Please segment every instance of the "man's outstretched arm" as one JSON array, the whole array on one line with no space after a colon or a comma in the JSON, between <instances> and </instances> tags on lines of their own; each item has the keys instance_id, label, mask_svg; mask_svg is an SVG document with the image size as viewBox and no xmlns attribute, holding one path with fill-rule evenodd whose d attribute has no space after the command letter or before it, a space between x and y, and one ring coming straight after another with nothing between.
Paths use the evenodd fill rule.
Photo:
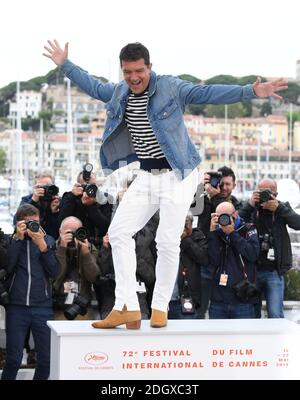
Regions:
<instances>
[{"instance_id":1,"label":"man's outstretched arm","mask_svg":"<svg viewBox=\"0 0 300 400\"><path fill-rule=\"evenodd\" d=\"M43 53L44 56L52 60L56 65L61 67L65 75L74 83L78 86L86 93L92 97L100 100L104 102L108 102L111 98L115 88L115 85L111 83L103 83L86 72L68 60L68 42L65 45L63 50L56 39L52 41L48 40L48 45L43 46L47 51L47 53Z\"/></svg>"},{"instance_id":2,"label":"man's outstretched arm","mask_svg":"<svg viewBox=\"0 0 300 400\"><path fill-rule=\"evenodd\" d=\"M284 90L288 88L288 82L282 78L277 79L262 83L261 78L257 78L256 83L242 86L238 85L221 85L217 84L207 85L195 85L190 82L173 77L171 82L171 86L176 92L180 100L180 104L186 105L189 104L230 104L245 100L249 100L255 98L273 97L279 99L283 99L277 92Z\"/></svg>"}]
</instances>

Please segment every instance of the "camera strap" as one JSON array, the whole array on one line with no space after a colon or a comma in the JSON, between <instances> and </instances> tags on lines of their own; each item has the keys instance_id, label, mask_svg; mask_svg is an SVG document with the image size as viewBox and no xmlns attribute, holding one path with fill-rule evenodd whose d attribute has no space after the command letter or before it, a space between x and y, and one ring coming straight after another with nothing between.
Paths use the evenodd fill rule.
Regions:
<instances>
[{"instance_id":1,"label":"camera strap","mask_svg":"<svg viewBox=\"0 0 300 400\"><path fill-rule=\"evenodd\" d=\"M243 271L244 275L244 278L247 279L247 275L244 261L240 253L239 256L239 257L241 261Z\"/></svg>"}]
</instances>

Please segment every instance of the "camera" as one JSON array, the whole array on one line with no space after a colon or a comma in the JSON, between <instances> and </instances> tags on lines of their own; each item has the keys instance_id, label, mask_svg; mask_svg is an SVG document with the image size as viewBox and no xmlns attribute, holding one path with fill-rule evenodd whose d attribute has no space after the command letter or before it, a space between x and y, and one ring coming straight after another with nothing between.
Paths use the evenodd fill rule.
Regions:
<instances>
[{"instance_id":1,"label":"camera","mask_svg":"<svg viewBox=\"0 0 300 400\"><path fill-rule=\"evenodd\" d=\"M237 283L232 287L235 293L235 294L241 301L245 302L257 299L260 293L256 287L255 284L251 283L247 278L244 278L244 279Z\"/></svg>"},{"instance_id":2,"label":"camera","mask_svg":"<svg viewBox=\"0 0 300 400\"><path fill-rule=\"evenodd\" d=\"M268 201L273 199L273 194L271 190L269 189L265 189L259 192L259 204L261 204Z\"/></svg>"},{"instance_id":3,"label":"camera","mask_svg":"<svg viewBox=\"0 0 300 400\"><path fill-rule=\"evenodd\" d=\"M98 187L94 184L83 184L82 187L83 187L83 191L87 193L88 197L95 198L97 193Z\"/></svg>"},{"instance_id":4,"label":"camera","mask_svg":"<svg viewBox=\"0 0 300 400\"><path fill-rule=\"evenodd\" d=\"M76 230L77 231L72 232L73 236L73 238L75 238L80 241L84 241L88 236L88 232L86 228L85 227L81 227Z\"/></svg>"},{"instance_id":5,"label":"camera","mask_svg":"<svg viewBox=\"0 0 300 400\"><path fill-rule=\"evenodd\" d=\"M40 224L39 222L34 220L29 220L31 221L27 221L26 224L27 229L28 229L33 232L38 232L40 229Z\"/></svg>"},{"instance_id":6,"label":"camera","mask_svg":"<svg viewBox=\"0 0 300 400\"><path fill-rule=\"evenodd\" d=\"M222 174L218 172L213 172L208 172L207 173L210 177L210 182L209 180L210 185L216 188L221 184Z\"/></svg>"},{"instance_id":7,"label":"camera","mask_svg":"<svg viewBox=\"0 0 300 400\"><path fill-rule=\"evenodd\" d=\"M75 238L80 241L82 242L86 239L88 238L88 232L86 228L85 227L81 227L76 230L71 232L73 237L73 239L72 241L68 243L68 247L74 248L75 246L76 248Z\"/></svg>"},{"instance_id":8,"label":"camera","mask_svg":"<svg viewBox=\"0 0 300 400\"><path fill-rule=\"evenodd\" d=\"M232 217L231 214L223 213L224 214L220 214L218 218L218 224L224 227L229 226L227 225L231 225L232 221Z\"/></svg>"},{"instance_id":9,"label":"camera","mask_svg":"<svg viewBox=\"0 0 300 400\"><path fill-rule=\"evenodd\" d=\"M39 186L44 189L44 196L41 197L42 200L50 200L59 193L59 188L55 185L47 185L43 186Z\"/></svg>"},{"instance_id":10,"label":"camera","mask_svg":"<svg viewBox=\"0 0 300 400\"><path fill-rule=\"evenodd\" d=\"M83 297L79 296L75 297L73 302L69 307L65 309L64 314L66 318L66 319L71 320L75 319L78 315L79 314L83 316L87 313L88 309L89 301Z\"/></svg>"},{"instance_id":11,"label":"camera","mask_svg":"<svg viewBox=\"0 0 300 400\"><path fill-rule=\"evenodd\" d=\"M261 247L261 251L268 252L272 247L273 241L272 236L268 234L263 234L265 235L260 235Z\"/></svg>"},{"instance_id":12,"label":"camera","mask_svg":"<svg viewBox=\"0 0 300 400\"><path fill-rule=\"evenodd\" d=\"M0 272L0 305L6 306L9 302L9 295L4 284L6 276L6 273L4 269L1 269Z\"/></svg>"}]
</instances>

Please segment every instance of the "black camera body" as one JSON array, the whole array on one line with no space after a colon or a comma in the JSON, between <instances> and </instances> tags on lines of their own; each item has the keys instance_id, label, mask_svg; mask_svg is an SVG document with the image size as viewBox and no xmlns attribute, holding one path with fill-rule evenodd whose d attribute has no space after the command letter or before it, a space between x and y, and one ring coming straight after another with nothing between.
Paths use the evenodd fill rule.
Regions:
<instances>
[{"instance_id":1,"label":"black camera body","mask_svg":"<svg viewBox=\"0 0 300 400\"><path fill-rule=\"evenodd\" d=\"M88 308L90 301L80 296L76 296L78 297L75 297L73 302L69 307L65 309L64 314L65 318L69 320L74 320L79 314L83 316L88 312Z\"/></svg>"},{"instance_id":2,"label":"black camera body","mask_svg":"<svg viewBox=\"0 0 300 400\"><path fill-rule=\"evenodd\" d=\"M236 295L242 302L246 302L258 299L260 293L256 287L255 284L251 283L247 278L244 278L244 279L237 283L232 287Z\"/></svg>"},{"instance_id":3,"label":"black camera body","mask_svg":"<svg viewBox=\"0 0 300 400\"><path fill-rule=\"evenodd\" d=\"M58 195L59 191L59 188L55 185L47 185L43 186L39 186L44 189L44 196L41 197L42 200L46 200L51 201L54 196Z\"/></svg>"},{"instance_id":4,"label":"black camera body","mask_svg":"<svg viewBox=\"0 0 300 400\"><path fill-rule=\"evenodd\" d=\"M232 217L231 214L225 213L223 213L219 215L218 220L218 224L224 227L229 226L227 225L231 225L232 221Z\"/></svg>"},{"instance_id":5,"label":"black camera body","mask_svg":"<svg viewBox=\"0 0 300 400\"><path fill-rule=\"evenodd\" d=\"M273 194L271 190L269 189L265 189L259 192L259 204L261 204L268 201L273 199Z\"/></svg>"},{"instance_id":6,"label":"black camera body","mask_svg":"<svg viewBox=\"0 0 300 400\"><path fill-rule=\"evenodd\" d=\"M5 285L6 275L6 271L3 269L1 269L0 272L0 305L5 306L9 304L9 294L7 290Z\"/></svg>"},{"instance_id":7,"label":"black camera body","mask_svg":"<svg viewBox=\"0 0 300 400\"><path fill-rule=\"evenodd\" d=\"M97 185L93 184L88 184L86 183L82 185L83 191L89 196L87 197L95 198L98 189Z\"/></svg>"},{"instance_id":8,"label":"black camera body","mask_svg":"<svg viewBox=\"0 0 300 400\"><path fill-rule=\"evenodd\" d=\"M34 220L29 220L31 221L27 221L26 224L27 229L29 229L31 231L36 233L37 232L40 230L40 224L39 222Z\"/></svg>"},{"instance_id":9,"label":"black camera body","mask_svg":"<svg viewBox=\"0 0 300 400\"><path fill-rule=\"evenodd\" d=\"M207 172L207 173L210 177L210 181L209 182L212 187L217 188L221 183L222 178L222 174L220 172L216 172L212 171L211 172Z\"/></svg>"}]
</instances>

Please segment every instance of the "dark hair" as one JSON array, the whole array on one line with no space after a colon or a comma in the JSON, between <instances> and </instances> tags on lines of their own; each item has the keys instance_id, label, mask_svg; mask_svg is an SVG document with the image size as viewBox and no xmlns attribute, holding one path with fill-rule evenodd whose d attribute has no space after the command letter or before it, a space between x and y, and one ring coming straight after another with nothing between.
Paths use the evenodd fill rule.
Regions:
<instances>
[{"instance_id":1,"label":"dark hair","mask_svg":"<svg viewBox=\"0 0 300 400\"><path fill-rule=\"evenodd\" d=\"M24 219L25 217L30 216L39 216L39 210L34 206L30 204L24 204L20 206L19 206L16 213L16 221L20 221Z\"/></svg>"},{"instance_id":2,"label":"dark hair","mask_svg":"<svg viewBox=\"0 0 300 400\"><path fill-rule=\"evenodd\" d=\"M233 180L234 183L236 179L236 177L232 169L228 167L224 166L220 168L219 167L218 172L222 173L222 177L226 177L231 176Z\"/></svg>"},{"instance_id":3,"label":"dark hair","mask_svg":"<svg viewBox=\"0 0 300 400\"><path fill-rule=\"evenodd\" d=\"M138 42L134 43L130 43L121 49L119 57L120 61L120 65L122 66L122 61L136 61L142 59L144 59L145 65L149 66L150 62L150 55L148 50L145 46Z\"/></svg>"}]
</instances>

